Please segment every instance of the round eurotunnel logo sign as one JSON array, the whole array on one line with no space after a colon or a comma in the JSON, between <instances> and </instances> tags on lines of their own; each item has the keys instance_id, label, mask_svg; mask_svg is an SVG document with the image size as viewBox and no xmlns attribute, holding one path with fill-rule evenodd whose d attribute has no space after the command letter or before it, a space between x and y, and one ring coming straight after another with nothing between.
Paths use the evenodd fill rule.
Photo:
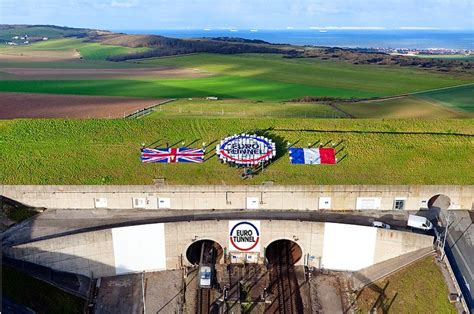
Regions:
<instances>
[{"instance_id":1,"label":"round eurotunnel logo sign","mask_svg":"<svg viewBox=\"0 0 474 314\"><path fill-rule=\"evenodd\" d=\"M248 252L260 252L260 221L229 221L229 251Z\"/></svg>"}]
</instances>

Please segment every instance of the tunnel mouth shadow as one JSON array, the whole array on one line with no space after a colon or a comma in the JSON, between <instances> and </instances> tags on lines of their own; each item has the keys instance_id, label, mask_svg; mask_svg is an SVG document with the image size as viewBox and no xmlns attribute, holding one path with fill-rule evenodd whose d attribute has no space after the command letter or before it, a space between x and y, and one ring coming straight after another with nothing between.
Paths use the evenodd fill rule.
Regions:
<instances>
[{"instance_id":1,"label":"tunnel mouth shadow","mask_svg":"<svg viewBox=\"0 0 474 314\"><path fill-rule=\"evenodd\" d=\"M197 265L200 264L201 260L202 249L203 245L207 247L213 247L213 254L212 258L213 262L212 264L217 263L222 260L223 254L223 250L221 245L215 241L208 239L203 240L199 240L194 242L187 248L186 253L186 258L189 263L193 265Z\"/></svg>"},{"instance_id":2,"label":"tunnel mouth shadow","mask_svg":"<svg viewBox=\"0 0 474 314\"><path fill-rule=\"evenodd\" d=\"M302 250L300 246L295 242L290 240L284 239L280 239L282 240L277 240L270 243L267 247L265 252L266 258L269 264L277 264L280 259L282 252L289 252L289 259L288 261L290 265L293 265L300 261L302 257Z\"/></svg>"}]
</instances>

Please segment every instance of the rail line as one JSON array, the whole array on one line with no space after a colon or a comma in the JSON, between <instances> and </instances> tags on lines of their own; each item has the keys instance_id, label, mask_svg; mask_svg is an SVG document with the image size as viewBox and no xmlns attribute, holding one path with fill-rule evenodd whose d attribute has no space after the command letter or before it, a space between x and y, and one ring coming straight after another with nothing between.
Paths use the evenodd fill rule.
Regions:
<instances>
[{"instance_id":1,"label":"rail line","mask_svg":"<svg viewBox=\"0 0 474 314\"><path fill-rule=\"evenodd\" d=\"M293 314L300 313L300 309L298 287L295 270L293 264L290 246L286 244L282 244L279 251L281 252L273 263L269 265L270 267L270 277L272 289L272 293L276 294L276 299L266 308L265 313L272 313Z\"/></svg>"},{"instance_id":2,"label":"rail line","mask_svg":"<svg viewBox=\"0 0 474 314\"><path fill-rule=\"evenodd\" d=\"M197 295L197 304L196 313L199 314L208 314L210 313L211 297L211 289L199 289Z\"/></svg>"}]
</instances>

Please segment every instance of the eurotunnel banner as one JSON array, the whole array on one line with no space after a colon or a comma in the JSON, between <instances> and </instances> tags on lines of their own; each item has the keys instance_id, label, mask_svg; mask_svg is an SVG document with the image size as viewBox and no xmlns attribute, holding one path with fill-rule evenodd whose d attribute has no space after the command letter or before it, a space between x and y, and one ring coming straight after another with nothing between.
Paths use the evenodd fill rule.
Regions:
<instances>
[{"instance_id":1,"label":"eurotunnel banner","mask_svg":"<svg viewBox=\"0 0 474 314\"><path fill-rule=\"evenodd\" d=\"M243 134L230 136L224 139L216 146L216 152L218 156L223 162L249 166L258 164L269 161L276 156L276 149L275 144L269 139L262 136Z\"/></svg>"},{"instance_id":2,"label":"eurotunnel banner","mask_svg":"<svg viewBox=\"0 0 474 314\"><path fill-rule=\"evenodd\" d=\"M241 221L229 221L229 252L260 252L260 221L253 221L243 220Z\"/></svg>"},{"instance_id":3,"label":"eurotunnel banner","mask_svg":"<svg viewBox=\"0 0 474 314\"><path fill-rule=\"evenodd\" d=\"M204 160L204 150L201 148L190 148L182 147L180 148L155 148L157 149L146 148L142 149L141 154L141 161L144 163L179 163L183 162L202 163Z\"/></svg>"},{"instance_id":4,"label":"eurotunnel banner","mask_svg":"<svg viewBox=\"0 0 474 314\"><path fill-rule=\"evenodd\" d=\"M337 161L335 157L335 148L289 148L288 150L290 157L290 163L293 164L336 164Z\"/></svg>"}]
</instances>

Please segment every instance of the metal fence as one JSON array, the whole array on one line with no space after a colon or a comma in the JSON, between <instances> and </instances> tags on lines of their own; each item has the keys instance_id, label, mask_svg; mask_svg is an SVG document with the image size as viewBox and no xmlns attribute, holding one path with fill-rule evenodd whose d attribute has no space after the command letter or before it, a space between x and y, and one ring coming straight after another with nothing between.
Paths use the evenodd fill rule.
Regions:
<instances>
[{"instance_id":1,"label":"metal fence","mask_svg":"<svg viewBox=\"0 0 474 314\"><path fill-rule=\"evenodd\" d=\"M124 118L128 118L133 119L139 118L148 114L154 111L155 108L157 107L176 100L177 99L169 99L160 103L141 109L135 111L129 114L124 114Z\"/></svg>"}]
</instances>

